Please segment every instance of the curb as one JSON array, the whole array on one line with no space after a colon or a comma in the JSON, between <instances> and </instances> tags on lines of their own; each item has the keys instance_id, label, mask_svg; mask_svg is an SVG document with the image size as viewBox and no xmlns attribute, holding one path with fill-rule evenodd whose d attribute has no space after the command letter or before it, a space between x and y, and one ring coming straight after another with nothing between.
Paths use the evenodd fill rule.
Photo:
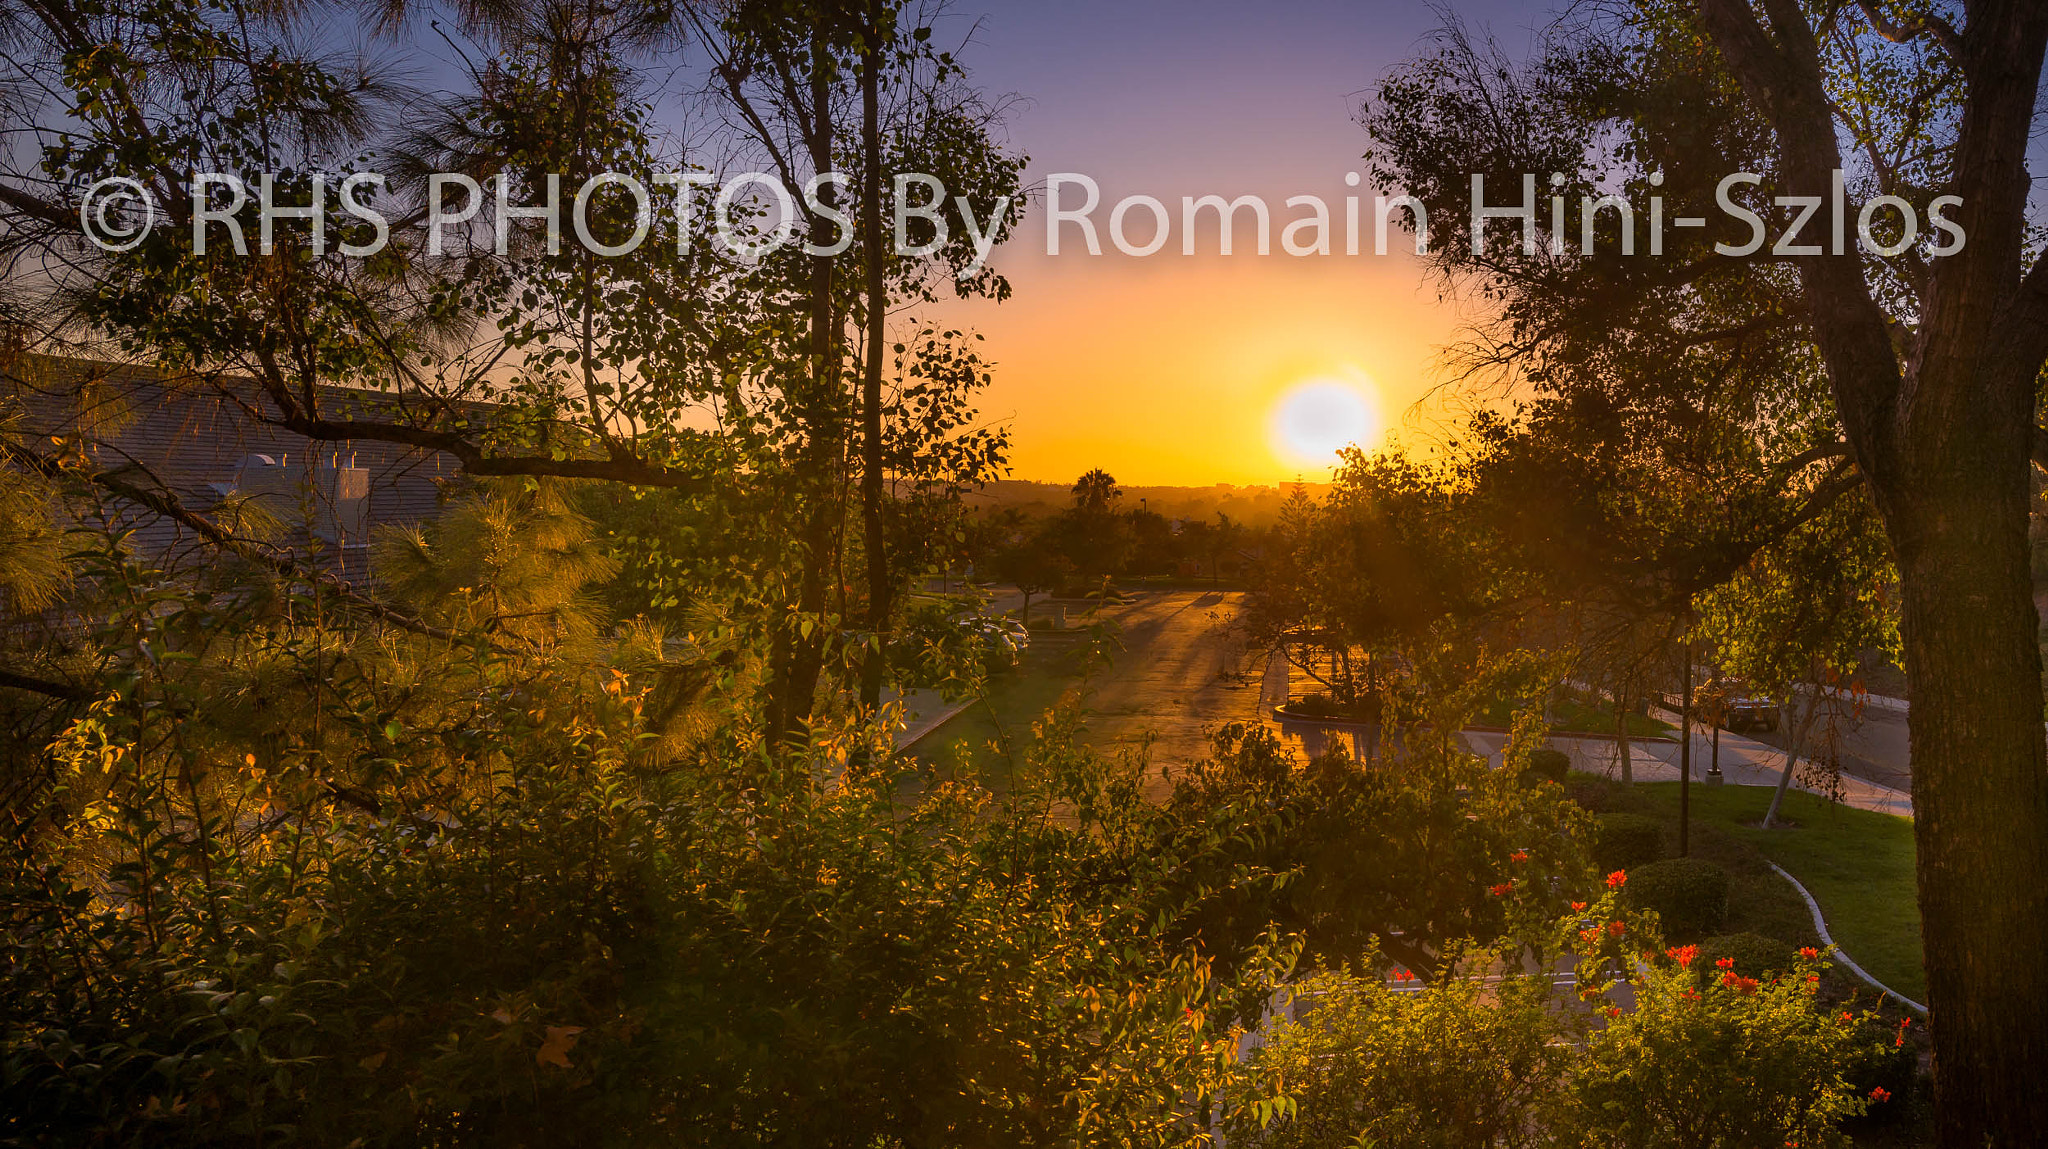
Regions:
<instances>
[{"instance_id":1,"label":"curb","mask_svg":"<svg viewBox=\"0 0 2048 1149\"><path fill-rule=\"evenodd\" d=\"M1280 721L1300 722L1335 728L1348 728L1366 729L1372 727L1388 725L1382 722L1377 722L1333 716L1310 715L1286 711L1284 705L1271 707L1271 715L1273 719Z\"/></svg>"},{"instance_id":2,"label":"curb","mask_svg":"<svg viewBox=\"0 0 2048 1149\"><path fill-rule=\"evenodd\" d=\"M1547 730L1545 734L1546 746L1550 739L1564 738L1597 740L1611 742L1619 742L1618 736L1610 732L1600 732L1557 730ZM1631 745L1643 744L1678 745L1678 737L1663 735L1632 735L1627 739ZM1461 729L1465 732L1493 735L1506 735L1512 733L1508 728L1477 724L1469 724Z\"/></svg>"},{"instance_id":3,"label":"curb","mask_svg":"<svg viewBox=\"0 0 2048 1149\"><path fill-rule=\"evenodd\" d=\"M1766 859L1772 870L1792 885L1809 907L1816 930L1825 945L1835 947L1835 958L1868 984L1924 1016L1928 1014L1927 1007L1901 994L1878 980L1858 965L1842 950L1829 933L1820 907L1808 890L1792 875L1777 864Z\"/></svg>"},{"instance_id":4,"label":"curb","mask_svg":"<svg viewBox=\"0 0 2048 1149\"><path fill-rule=\"evenodd\" d=\"M895 750L900 751L908 750L919 742L973 705L975 700L970 699L954 705L921 723L917 727L905 730L897 736Z\"/></svg>"}]
</instances>

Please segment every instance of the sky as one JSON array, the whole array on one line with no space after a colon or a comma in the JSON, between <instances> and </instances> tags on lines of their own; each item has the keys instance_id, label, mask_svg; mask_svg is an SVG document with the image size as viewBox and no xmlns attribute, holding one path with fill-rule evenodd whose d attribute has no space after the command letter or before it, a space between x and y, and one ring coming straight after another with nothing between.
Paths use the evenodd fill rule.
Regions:
<instances>
[{"instance_id":1,"label":"sky","mask_svg":"<svg viewBox=\"0 0 2048 1149\"><path fill-rule=\"evenodd\" d=\"M1458 335L1462 307L1444 299L1413 255L1371 253L1371 187L1349 189L1345 173L1361 170L1366 138L1355 119L1360 101L1387 70L1424 50L1438 15L1419 3L1009 0L958 0L940 38L972 36L962 55L974 83L992 96L1019 96L1006 121L1008 141L1031 158L1026 184L1041 187L1050 172L1082 172L1101 184L1102 206L1094 213L1105 254L1090 257L1070 224L1057 257L1046 254L1043 202L992 261L1016 290L1009 302L963 305L948 314L984 334L997 376L982 408L1013 431L1013 475L1062 482L1099 465L1125 483L1195 485L1327 479L1337 441L1353 433L1375 447L1390 429L1417 440L1435 425L1428 404L1442 350ZM1263 196L1275 211L1272 255L1260 256L1242 239L1231 257L1218 254L1213 212L1193 257L1180 255L1181 196ZM1143 193L1163 200L1174 220L1168 245L1150 257L1123 256L1111 247L1106 218L1119 198ZM1304 211L1284 206L1296 194L1322 197L1339 229L1331 256L1292 257L1280 250L1279 229ZM1495 0L1468 0L1453 7L1470 26L1491 30L1512 53L1529 44L1544 8ZM1364 253L1342 254L1343 200L1363 195ZM1134 210L1125 235L1140 245L1151 235L1150 216Z\"/></svg>"}]
</instances>

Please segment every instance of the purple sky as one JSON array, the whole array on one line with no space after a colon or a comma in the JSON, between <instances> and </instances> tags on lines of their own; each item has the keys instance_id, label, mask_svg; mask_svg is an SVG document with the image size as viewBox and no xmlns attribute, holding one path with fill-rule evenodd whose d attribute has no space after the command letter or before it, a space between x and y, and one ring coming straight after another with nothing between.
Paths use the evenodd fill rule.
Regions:
<instances>
[{"instance_id":1,"label":"purple sky","mask_svg":"<svg viewBox=\"0 0 2048 1149\"><path fill-rule=\"evenodd\" d=\"M1033 156L1035 171L1084 170L1104 180L1159 185L1161 194L1179 190L1168 184L1234 182L1299 187L1343 173L1361 151L1362 132L1351 119L1357 99L1390 67L1422 50L1439 17L1422 3L1300 2L1252 4L1207 0L1128 0L1112 3L1047 0L1001 3L960 0L949 22L954 36L978 16L981 26L965 57L976 83L992 93L1014 92L1030 101L1013 115L1013 141ZM1527 45L1546 8L1489 0L1451 6L1470 26L1490 28L1512 52Z\"/></svg>"}]
</instances>

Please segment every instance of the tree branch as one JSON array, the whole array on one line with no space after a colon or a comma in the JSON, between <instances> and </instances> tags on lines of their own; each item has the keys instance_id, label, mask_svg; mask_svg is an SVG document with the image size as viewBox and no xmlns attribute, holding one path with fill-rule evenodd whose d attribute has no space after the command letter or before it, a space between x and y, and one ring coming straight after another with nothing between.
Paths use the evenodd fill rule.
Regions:
<instances>
[{"instance_id":1,"label":"tree branch","mask_svg":"<svg viewBox=\"0 0 2048 1149\"><path fill-rule=\"evenodd\" d=\"M1797 0L1764 0L1771 26L1768 32L1746 0L1700 0L1700 12L1711 36L1748 97L1762 109L1774 128L1788 192L1812 196L1831 197L1835 172L1843 167L1817 43ZM1826 253L1801 259L1798 266L1816 342L1827 368L1844 428L1867 475L1887 474L1899 464L1895 410L1904 382L1885 313L1871 293L1859 256L1847 245L1841 254Z\"/></svg>"},{"instance_id":2,"label":"tree branch","mask_svg":"<svg viewBox=\"0 0 2048 1149\"><path fill-rule=\"evenodd\" d=\"M1884 17L1872 0L1859 0L1858 6L1879 36L1896 43L1906 43L1923 36L1932 36L1960 66L1964 60L1961 38L1956 29L1937 13L1930 12L1911 24L1895 23Z\"/></svg>"},{"instance_id":3,"label":"tree branch","mask_svg":"<svg viewBox=\"0 0 2048 1149\"><path fill-rule=\"evenodd\" d=\"M318 414L319 390L307 385L302 396L295 396L283 372L272 357L264 356L261 369L249 377L276 410L271 413L249 403L215 377L211 382L254 419L314 441L331 442L366 440L391 443L443 452L455 458L466 473L477 476L526 476L591 479L670 489L700 489L705 483L701 475L645 461L620 444L612 443L605 458L562 458L551 455L497 455L484 451L469 434L373 419L330 419Z\"/></svg>"},{"instance_id":4,"label":"tree branch","mask_svg":"<svg viewBox=\"0 0 2048 1149\"><path fill-rule=\"evenodd\" d=\"M75 474L116 497L170 519L239 558L286 577L316 581L358 609L410 633L453 643L468 641L463 634L422 621L368 597L330 575L309 571L288 559L264 552L258 545L227 530L186 507L170 491L141 488L108 471L72 472L55 460L12 442L0 440L0 457L56 481Z\"/></svg>"},{"instance_id":5,"label":"tree branch","mask_svg":"<svg viewBox=\"0 0 2048 1149\"><path fill-rule=\"evenodd\" d=\"M57 228L76 231L78 227L78 217L55 206L42 198L0 182L0 202L25 215L31 216Z\"/></svg>"},{"instance_id":6,"label":"tree branch","mask_svg":"<svg viewBox=\"0 0 2048 1149\"><path fill-rule=\"evenodd\" d=\"M0 668L0 686L39 694L55 699L66 701L88 701L95 697L95 693L84 687L39 678Z\"/></svg>"}]
</instances>

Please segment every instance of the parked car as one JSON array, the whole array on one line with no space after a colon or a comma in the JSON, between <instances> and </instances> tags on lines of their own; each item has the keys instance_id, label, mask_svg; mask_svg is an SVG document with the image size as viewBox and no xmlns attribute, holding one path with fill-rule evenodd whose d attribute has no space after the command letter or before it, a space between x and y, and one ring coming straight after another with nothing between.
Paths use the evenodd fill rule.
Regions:
<instances>
[{"instance_id":1,"label":"parked car","mask_svg":"<svg viewBox=\"0 0 2048 1149\"><path fill-rule=\"evenodd\" d=\"M985 667L992 673L1014 668L1030 641L1030 634L1022 622L1006 616L996 616L975 612L961 612L948 620L977 644L982 654Z\"/></svg>"},{"instance_id":2,"label":"parked car","mask_svg":"<svg viewBox=\"0 0 2048 1149\"><path fill-rule=\"evenodd\" d=\"M1778 729L1781 709L1778 703L1769 697L1753 693L1741 682L1721 681L1709 685L1708 690L1721 699L1719 709L1720 725L1733 732L1748 732L1754 730L1774 732Z\"/></svg>"}]
</instances>

